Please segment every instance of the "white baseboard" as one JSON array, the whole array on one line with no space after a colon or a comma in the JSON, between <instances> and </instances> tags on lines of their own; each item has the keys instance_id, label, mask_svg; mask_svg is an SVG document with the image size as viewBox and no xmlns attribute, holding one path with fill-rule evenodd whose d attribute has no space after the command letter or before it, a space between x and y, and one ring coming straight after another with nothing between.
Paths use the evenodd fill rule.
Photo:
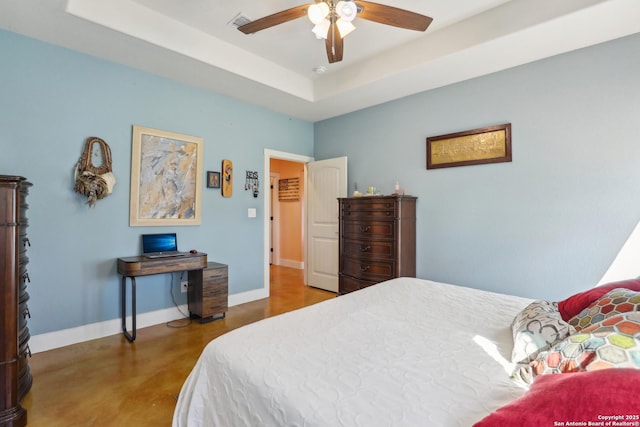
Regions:
<instances>
[{"instance_id":1,"label":"white baseboard","mask_svg":"<svg viewBox=\"0 0 640 427\"><path fill-rule=\"evenodd\" d=\"M29 347L32 353L37 353L65 346L121 333L121 318L110 320L32 336L29 341ZM137 329L143 328L183 318L182 312L189 313L187 304L179 306L180 311L175 307L137 314L136 319ZM228 302L229 307L269 297L268 291L263 288L249 291L238 294L229 295ZM127 327L131 329L131 316L127 316Z\"/></svg>"},{"instance_id":2,"label":"white baseboard","mask_svg":"<svg viewBox=\"0 0 640 427\"><path fill-rule=\"evenodd\" d=\"M269 294L268 290L264 288L253 290L237 294L229 295L228 299L228 303L229 307L261 299L268 298Z\"/></svg>"},{"instance_id":3,"label":"white baseboard","mask_svg":"<svg viewBox=\"0 0 640 427\"><path fill-rule=\"evenodd\" d=\"M304 262L302 261L288 260L284 259L280 259L280 262L276 265L293 268L300 269L304 269Z\"/></svg>"}]
</instances>

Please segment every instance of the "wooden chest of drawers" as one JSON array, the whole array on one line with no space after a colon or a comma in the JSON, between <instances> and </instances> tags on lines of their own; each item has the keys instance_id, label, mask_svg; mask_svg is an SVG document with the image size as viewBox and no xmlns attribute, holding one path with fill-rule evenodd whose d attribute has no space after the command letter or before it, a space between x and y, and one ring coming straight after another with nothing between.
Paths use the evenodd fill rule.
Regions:
<instances>
[{"instance_id":1,"label":"wooden chest of drawers","mask_svg":"<svg viewBox=\"0 0 640 427\"><path fill-rule=\"evenodd\" d=\"M29 261L27 250L31 244L27 236L28 221L27 214L28 205L26 200L29 188L32 184L27 181L23 177L0 175L0 385L0 427L22 427L26 425L27 419L26 411L21 405L21 401L32 385L32 377L28 363L30 334L27 324L30 314L28 306L29 295L26 289L30 280L27 268Z\"/></svg>"},{"instance_id":2,"label":"wooden chest of drawers","mask_svg":"<svg viewBox=\"0 0 640 427\"><path fill-rule=\"evenodd\" d=\"M415 277L416 265L416 196L374 196L339 199L339 210L340 214L339 229L340 238L339 243L340 260L339 293L344 294L390 279L403 276L408 277Z\"/></svg>"},{"instance_id":3,"label":"wooden chest of drawers","mask_svg":"<svg viewBox=\"0 0 640 427\"><path fill-rule=\"evenodd\" d=\"M201 271L190 271L188 278L189 282L188 291L188 307L192 317L199 318L201 323L223 318L228 308L228 269L227 265L214 262L208 262L206 268Z\"/></svg>"}]
</instances>

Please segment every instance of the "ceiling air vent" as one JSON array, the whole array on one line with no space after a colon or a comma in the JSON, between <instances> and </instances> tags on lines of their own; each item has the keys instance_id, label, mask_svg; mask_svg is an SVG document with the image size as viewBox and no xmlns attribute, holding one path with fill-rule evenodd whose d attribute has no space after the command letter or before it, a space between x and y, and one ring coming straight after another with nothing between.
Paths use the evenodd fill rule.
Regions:
<instances>
[{"instance_id":1,"label":"ceiling air vent","mask_svg":"<svg viewBox=\"0 0 640 427\"><path fill-rule=\"evenodd\" d=\"M249 18L245 16L240 12L228 23L230 24L239 27L248 23L253 22Z\"/></svg>"}]
</instances>

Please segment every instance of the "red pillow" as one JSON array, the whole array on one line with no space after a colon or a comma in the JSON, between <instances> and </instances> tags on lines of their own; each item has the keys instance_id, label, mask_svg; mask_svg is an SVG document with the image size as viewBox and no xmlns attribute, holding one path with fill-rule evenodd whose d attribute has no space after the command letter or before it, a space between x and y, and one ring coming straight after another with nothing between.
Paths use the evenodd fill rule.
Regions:
<instances>
[{"instance_id":1,"label":"red pillow","mask_svg":"<svg viewBox=\"0 0 640 427\"><path fill-rule=\"evenodd\" d=\"M617 288L623 288L635 291L640 291L640 279L628 279L630 280L619 281L596 287L580 293L573 295L562 301L558 302L558 308L563 320L567 321L579 313L584 309L610 291Z\"/></svg>"},{"instance_id":2,"label":"red pillow","mask_svg":"<svg viewBox=\"0 0 640 427\"><path fill-rule=\"evenodd\" d=\"M556 423L571 421L593 423L603 422L606 426L607 421L628 422L639 422L638 397L640 393L640 370L625 368L618 369L606 369L587 372L541 375L535 379L530 389L521 397L498 409L473 425L475 427L546 426L561 425ZM616 416L622 418L602 418Z\"/></svg>"}]
</instances>

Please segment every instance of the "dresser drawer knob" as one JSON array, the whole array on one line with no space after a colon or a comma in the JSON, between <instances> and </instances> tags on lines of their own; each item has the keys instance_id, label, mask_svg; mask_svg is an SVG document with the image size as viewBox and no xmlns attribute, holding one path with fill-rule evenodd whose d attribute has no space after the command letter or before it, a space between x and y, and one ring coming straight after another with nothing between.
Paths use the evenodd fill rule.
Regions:
<instances>
[{"instance_id":1,"label":"dresser drawer knob","mask_svg":"<svg viewBox=\"0 0 640 427\"><path fill-rule=\"evenodd\" d=\"M360 269L360 271L363 272L365 272L370 269L370 266L369 265L363 266L361 264Z\"/></svg>"},{"instance_id":2,"label":"dresser drawer knob","mask_svg":"<svg viewBox=\"0 0 640 427\"><path fill-rule=\"evenodd\" d=\"M370 226L360 226L360 232L368 232L370 230Z\"/></svg>"},{"instance_id":3,"label":"dresser drawer knob","mask_svg":"<svg viewBox=\"0 0 640 427\"><path fill-rule=\"evenodd\" d=\"M390 216L391 214L391 212L387 211L386 214L386 216Z\"/></svg>"},{"instance_id":4,"label":"dresser drawer knob","mask_svg":"<svg viewBox=\"0 0 640 427\"><path fill-rule=\"evenodd\" d=\"M371 248L371 246L369 245L366 246L360 245L360 251L363 252L368 252Z\"/></svg>"}]
</instances>

